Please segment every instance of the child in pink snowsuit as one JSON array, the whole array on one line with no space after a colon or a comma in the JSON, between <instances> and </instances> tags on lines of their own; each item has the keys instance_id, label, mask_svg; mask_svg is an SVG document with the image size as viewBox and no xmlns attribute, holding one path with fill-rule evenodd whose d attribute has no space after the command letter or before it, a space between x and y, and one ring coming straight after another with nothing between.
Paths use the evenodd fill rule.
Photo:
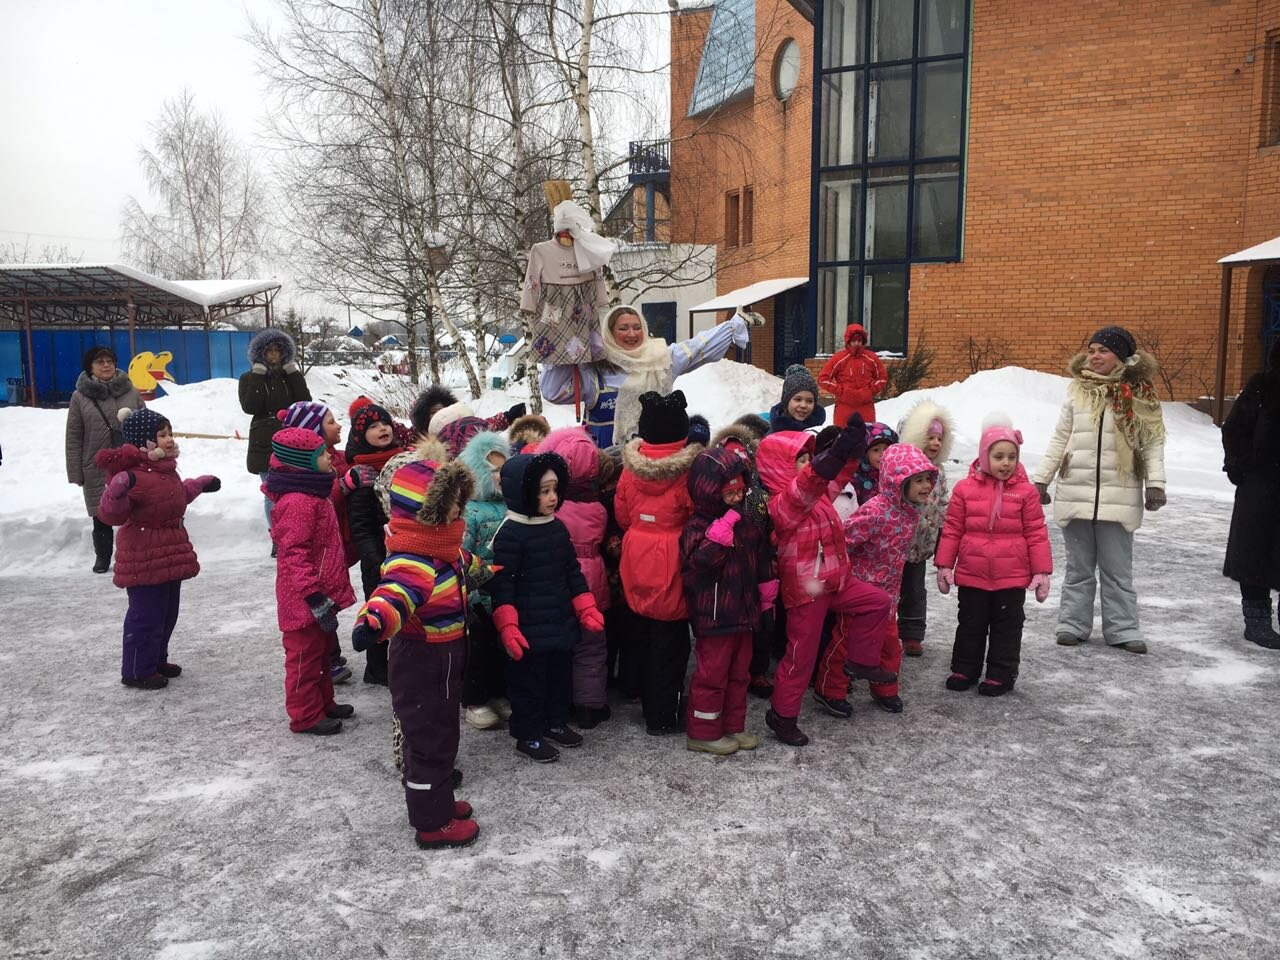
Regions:
<instances>
[{"instance_id":1,"label":"child in pink snowsuit","mask_svg":"<svg viewBox=\"0 0 1280 960\"><path fill-rule=\"evenodd\" d=\"M341 720L355 714L352 706L334 702L331 659L336 644L337 612L355 603L347 570L338 523L331 499L334 479L323 438L312 430L297 427L278 430L271 439L272 454L263 493L273 502L271 536L277 547L276 608L285 652L285 705L292 731L326 735L341 732Z\"/></svg>"},{"instance_id":2,"label":"child in pink snowsuit","mask_svg":"<svg viewBox=\"0 0 1280 960\"><path fill-rule=\"evenodd\" d=\"M878 469L878 492L844 522L853 577L886 591L896 611L907 552L920 517L920 509L936 482L937 468L915 447L895 443L885 450ZM815 698L833 715L851 717L853 709L846 700L850 682L842 669L845 656L843 637L836 634L822 657L815 683ZM891 614L884 630L879 662L883 669L896 675L900 669L903 653L895 617ZM904 710L896 678L888 683L871 683L872 699L891 714Z\"/></svg>"},{"instance_id":3,"label":"child in pink snowsuit","mask_svg":"<svg viewBox=\"0 0 1280 960\"><path fill-rule=\"evenodd\" d=\"M979 683L985 652L986 676L979 686L979 694L998 697L1013 689L1018 673L1026 591L1031 588L1039 603L1047 599L1052 556L1039 495L1019 461L1022 436L1003 415L994 415L984 421L977 459L953 491L935 558L938 588L945 595L955 583L959 588L959 610L952 661L952 673L945 683L949 690L964 691Z\"/></svg>"},{"instance_id":4,"label":"child in pink snowsuit","mask_svg":"<svg viewBox=\"0 0 1280 960\"><path fill-rule=\"evenodd\" d=\"M876 664L892 602L883 590L855 579L851 574L845 538L832 502L866 448L865 424L856 413L830 447L810 461L815 440L811 434L789 431L774 432L762 440L757 452L757 467L762 483L770 494L769 511L775 537L782 602L787 612L787 648L775 674L774 692L765 722L784 744L803 746L809 741L797 724L802 698L813 672L824 618L829 610L839 613L834 629L837 634L846 633L847 669L852 677L889 683L897 677Z\"/></svg>"}]
</instances>

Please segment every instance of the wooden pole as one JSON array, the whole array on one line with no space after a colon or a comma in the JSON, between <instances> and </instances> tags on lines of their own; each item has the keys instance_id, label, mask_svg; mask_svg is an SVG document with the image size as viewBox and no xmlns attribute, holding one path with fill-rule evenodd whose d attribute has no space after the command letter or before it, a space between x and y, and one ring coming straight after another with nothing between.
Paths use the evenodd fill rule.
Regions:
<instances>
[{"instance_id":1,"label":"wooden pole","mask_svg":"<svg viewBox=\"0 0 1280 960\"><path fill-rule=\"evenodd\" d=\"M1232 273L1232 266L1224 263L1222 272L1217 364L1214 401L1213 406L1213 417L1215 424L1220 426L1224 419L1226 368L1226 354L1228 343Z\"/></svg>"},{"instance_id":2,"label":"wooden pole","mask_svg":"<svg viewBox=\"0 0 1280 960\"><path fill-rule=\"evenodd\" d=\"M127 311L130 354L130 363L137 354L135 342L135 307L131 292L127 300Z\"/></svg>"},{"instance_id":3,"label":"wooden pole","mask_svg":"<svg viewBox=\"0 0 1280 960\"><path fill-rule=\"evenodd\" d=\"M28 362L28 374L29 378L28 391L31 406L36 406L38 402L36 379L35 359L33 348L31 320L29 299L24 298L24 323Z\"/></svg>"}]
</instances>

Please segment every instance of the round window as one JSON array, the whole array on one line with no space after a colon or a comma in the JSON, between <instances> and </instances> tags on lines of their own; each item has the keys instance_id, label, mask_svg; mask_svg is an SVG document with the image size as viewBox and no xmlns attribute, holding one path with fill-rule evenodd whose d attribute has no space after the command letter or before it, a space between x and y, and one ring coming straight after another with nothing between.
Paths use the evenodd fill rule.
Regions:
<instances>
[{"instance_id":1,"label":"round window","mask_svg":"<svg viewBox=\"0 0 1280 960\"><path fill-rule=\"evenodd\" d=\"M785 101L794 93L799 77L801 64L801 52L798 43L793 39L787 39L780 46L776 55L773 70L774 92L778 100Z\"/></svg>"}]
</instances>

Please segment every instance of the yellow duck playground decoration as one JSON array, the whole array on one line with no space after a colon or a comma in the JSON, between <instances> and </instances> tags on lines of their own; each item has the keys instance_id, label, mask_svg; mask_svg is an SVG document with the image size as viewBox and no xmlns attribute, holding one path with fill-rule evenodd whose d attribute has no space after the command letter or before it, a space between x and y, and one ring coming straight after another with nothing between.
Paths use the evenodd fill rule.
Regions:
<instances>
[{"instance_id":1,"label":"yellow duck playground decoration","mask_svg":"<svg viewBox=\"0 0 1280 960\"><path fill-rule=\"evenodd\" d=\"M144 351L136 355L130 362L128 369L128 375L132 383L146 401L153 398L160 381L176 382L168 373L165 368L173 359L172 353L167 351L156 353Z\"/></svg>"}]
</instances>

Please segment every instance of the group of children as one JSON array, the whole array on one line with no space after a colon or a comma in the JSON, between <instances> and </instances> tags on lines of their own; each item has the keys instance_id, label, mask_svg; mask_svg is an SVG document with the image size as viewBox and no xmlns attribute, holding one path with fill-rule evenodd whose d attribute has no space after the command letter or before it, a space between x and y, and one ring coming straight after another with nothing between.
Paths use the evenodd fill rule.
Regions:
<instances>
[{"instance_id":1,"label":"group of children","mask_svg":"<svg viewBox=\"0 0 1280 960\"><path fill-rule=\"evenodd\" d=\"M904 710L897 681L904 652L919 656L924 635L924 566L933 556L940 591L959 588L959 620L948 688L1000 696L1016 683L1025 590L1044 600L1052 563L1038 494L1019 462L1021 435L1003 418L984 424L978 457L948 498L944 467L954 430L945 411L926 400L893 429L855 413L823 430L817 381L802 367L792 367L769 421L750 414L714 435L689 417L682 392L642 394L637 436L618 449L599 450L581 427L556 430L517 409L486 421L436 387L414 409L412 431L396 423L386 409L362 397L348 410L351 432L344 452L334 413L315 401L300 401L281 412L263 491L272 502L271 535L277 550L277 613L285 651L285 706L294 732L336 734L355 709L334 699L334 684L350 677L338 638L336 613L356 603L348 570L358 559L365 602L357 613L350 646L365 655L365 682L390 685L409 820L421 848L466 845L479 834L470 805L455 798L459 714L479 729L506 723L520 753L543 764L584 743L581 732L610 718L605 686L616 677L640 701L649 734L684 733L689 750L724 756L760 745L746 727L748 686L765 687L770 637L786 637L772 681L766 725L787 745L809 742L798 722L806 689L827 713L850 717L850 684L869 681L872 700L892 714ZM169 424L147 409L124 420L125 447L103 452L109 479L100 515L123 528L116 583L131 589L125 640L125 683L158 687L180 669L167 660L167 641L177 614L177 582L198 570L180 518L188 501L219 486L216 478L178 481ZM173 539L166 553L149 543L145 556L165 565L165 595L153 601L129 565L131 536L140 537ZM691 633L696 665L686 691Z\"/></svg>"}]
</instances>

